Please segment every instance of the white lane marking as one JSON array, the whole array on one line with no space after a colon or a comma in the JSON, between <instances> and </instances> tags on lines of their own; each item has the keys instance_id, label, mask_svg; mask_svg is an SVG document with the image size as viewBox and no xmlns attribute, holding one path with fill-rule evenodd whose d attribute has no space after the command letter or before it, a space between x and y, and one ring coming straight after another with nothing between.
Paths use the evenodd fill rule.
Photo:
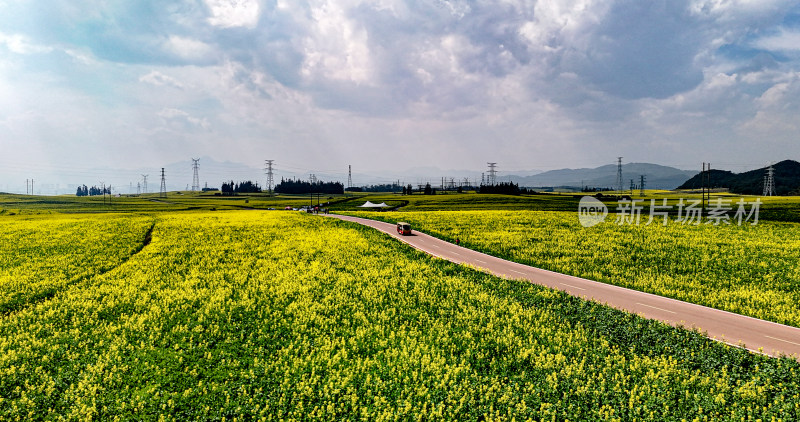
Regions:
<instances>
[{"instance_id":1,"label":"white lane marking","mask_svg":"<svg viewBox=\"0 0 800 422\"><path fill-rule=\"evenodd\" d=\"M453 251L450 252L450 253L457 256L461 256L461 254Z\"/></svg>"},{"instance_id":2,"label":"white lane marking","mask_svg":"<svg viewBox=\"0 0 800 422\"><path fill-rule=\"evenodd\" d=\"M637 302L636 304L639 305L651 308L665 312L671 313L672 314L676 314L676 312L675 312L661 308L658 307Z\"/></svg>"},{"instance_id":3,"label":"white lane marking","mask_svg":"<svg viewBox=\"0 0 800 422\"><path fill-rule=\"evenodd\" d=\"M509 271L522 275L527 275L526 273L518 271L512 269Z\"/></svg>"},{"instance_id":4,"label":"white lane marking","mask_svg":"<svg viewBox=\"0 0 800 422\"><path fill-rule=\"evenodd\" d=\"M772 339L781 341L795 345L800 346L800 343L798 343L783 339L765 335L765 337Z\"/></svg>"},{"instance_id":5,"label":"white lane marking","mask_svg":"<svg viewBox=\"0 0 800 422\"><path fill-rule=\"evenodd\" d=\"M473 260L482 264L486 264L486 262L478 259L475 259Z\"/></svg>"},{"instance_id":6,"label":"white lane marking","mask_svg":"<svg viewBox=\"0 0 800 422\"><path fill-rule=\"evenodd\" d=\"M561 284L568 287L579 290L585 290L587 289L571 285L566 283L560 282L560 284Z\"/></svg>"}]
</instances>

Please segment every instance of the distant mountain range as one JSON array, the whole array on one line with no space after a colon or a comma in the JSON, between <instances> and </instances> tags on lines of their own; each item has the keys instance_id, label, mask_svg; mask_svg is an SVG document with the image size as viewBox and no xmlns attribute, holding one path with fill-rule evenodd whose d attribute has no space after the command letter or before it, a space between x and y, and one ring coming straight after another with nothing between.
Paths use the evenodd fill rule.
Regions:
<instances>
[{"instance_id":1,"label":"distant mountain range","mask_svg":"<svg viewBox=\"0 0 800 422\"><path fill-rule=\"evenodd\" d=\"M143 174L148 174L148 192L157 192L160 184L160 165L158 168L122 169L100 168L69 172L60 171L40 172L36 173L36 194L55 194L74 193L77 185L99 185L101 179L107 185L111 185L115 193L134 193L138 191ZM497 176L497 182L513 182L527 188L571 188L577 190L582 187L615 189L617 181L617 165L610 164L594 168L562 169L547 171L533 169L525 170L505 170L501 164ZM396 183L417 185L429 182L436 188L441 184L443 178L459 184L466 179L470 184L479 184L482 176L486 176L486 169L443 169L436 167L413 167L400 171L354 171L352 177L355 187ZM646 177L645 188L652 189L700 188L698 171L689 171L667 166L647 163L629 163L622 166L623 189L628 189L632 180L637 186L642 175ZM199 161L199 178L202 186L219 188L222 182L233 180L237 182L250 180L264 187L266 176L263 168L234 162L218 161L205 155ZM716 169L712 173L712 183L718 187L726 187L735 192L762 194L765 168L739 174ZM294 167L284 168L281 162L275 161L274 183L278 183L283 178L308 179L310 173L314 173L319 180L347 183L347 166L339 172L306 170ZM800 185L800 164L795 161L787 160L774 165L777 194L786 194L797 190ZM164 164L167 190L182 190L190 188L193 177L191 160L182 161ZM0 171L0 191L25 193L25 176L9 175L5 178Z\"/></svg>"},{"instance_id":2,"label":"distant mountain range","mask_svg":"<svg viewBox=\"0 0 800 422\"><path fill-rule=\"evenodd\" d=\"M739 194L756 195L763 195L763 189L768 166L763 168L741 173L735 173L724 170L710 170L711 188L728 188L731 192ZM775 191L777 195L800 194L800 163L793 160L785 160L773 165ZM698 174L679 186L679 189L698 189L702 187L701 175Z\"/></svg>"},{"instance_id":3,"label":"distant mountain range","mask_svg":"<svg viewBox=\"0 0 800 422\"><path fill-rule=\"evenodd\" d=\"M617 166L612 164L594 168L568 169L554 170L528 176L509 175L503 179L509 179L521 186L530 187L563 187L616 188L617 180ZM639 185L641 175L645 175L645 188L650 189L674 189L699 172L689 171L661 165L645 163L629 163L622 166L623 189L628 189L632 179L635 185Z\"/></svg>"}]
</instances>

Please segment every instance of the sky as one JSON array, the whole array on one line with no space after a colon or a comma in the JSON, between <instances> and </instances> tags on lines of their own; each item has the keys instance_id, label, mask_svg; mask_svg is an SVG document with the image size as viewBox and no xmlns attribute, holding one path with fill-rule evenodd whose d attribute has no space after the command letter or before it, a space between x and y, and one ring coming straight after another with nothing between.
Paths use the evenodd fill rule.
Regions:
<instances>
[{"instance_id":1,"label":"sky","mask_svg":"<svg viewBox=\"0 0 800 422\"><path fill-rule=\"evenodd\" d=\"M414 167L483 171L493 161L500 171L594 167L622 162L648 162L696 170L705 161L717 168L743 172L785 159L800 159L800 2L776 0L503 0L487 1L163 0L0 0L0 178L0 189L20 189L25 178L37 178L42 183L92 183L105 179L136 183L140 173L201 156L263 169L265 159L275 160L275 172L346 174L348 164L357 172L401 172Z\"/></svg>"}]
</instances>

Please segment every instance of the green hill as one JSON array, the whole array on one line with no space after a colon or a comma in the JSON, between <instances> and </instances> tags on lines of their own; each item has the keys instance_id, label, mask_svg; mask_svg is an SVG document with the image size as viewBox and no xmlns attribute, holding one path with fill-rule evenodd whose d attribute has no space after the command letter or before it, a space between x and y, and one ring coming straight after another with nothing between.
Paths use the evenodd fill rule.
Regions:
<instances>
[{"instance_id":1,"label":"green hill","mask_svg":"<svg viewBox=\"0 0 800 422\"><path fill-rule=\"evenodd\" d=\"M763 194L764 183L768 168L763 168L741 173L735 173L724 170L710 170L711 188L729 188L731 192L739 194L756 195ZM774 174L775 190L777 195L795 195L800 194L800 163L793 160L784 160L774 165ZM697 174L684 183L677 189L701 189L701 175Z\"/></svg>"}]
</instances>

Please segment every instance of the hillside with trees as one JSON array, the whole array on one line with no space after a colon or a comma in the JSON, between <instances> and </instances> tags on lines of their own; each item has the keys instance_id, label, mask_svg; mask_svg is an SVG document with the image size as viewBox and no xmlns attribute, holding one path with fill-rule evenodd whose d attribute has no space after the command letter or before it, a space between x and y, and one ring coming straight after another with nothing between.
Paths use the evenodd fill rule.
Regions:
<instances>
[{"instance_id":1,"label":"hillside with trees","mask_svg":"<svg viewBox=\"0 0 800 422\"><path fill-rule=\"evenodd\" d=\"M732 193L751 195L763 195L765 176L767 172L767 167L741 173L735 173L725 170L710 170L710 188L728 188ZM780 195L795 195L800 194L800 163L793 160L785 160L773 165L774 172L775 194ZM702 189L701 173L681 184L678 189Z\"/></svg>"}]
</instances>

